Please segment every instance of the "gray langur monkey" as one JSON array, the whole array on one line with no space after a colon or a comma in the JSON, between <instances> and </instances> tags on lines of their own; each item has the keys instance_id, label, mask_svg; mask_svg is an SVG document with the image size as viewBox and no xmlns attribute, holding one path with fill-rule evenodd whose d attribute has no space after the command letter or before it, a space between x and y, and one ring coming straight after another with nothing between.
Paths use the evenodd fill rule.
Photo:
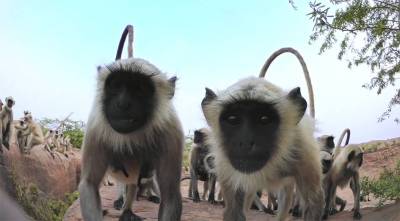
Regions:
<instances>
[{"instance_id":1,"label":"gray langur monkey","mask_svg":"<svg viewBox=\"0 0 400 221\"><path fill-rule=\"evenodd\" d=\"M333 161L331 169L327 173L324 178L325 192L326 190L325 199L325 206L323 218L327 219L329 215L336 212L336 204L337 200L336 193L337 186L343 188L350 184L350 187L353 193L354 200L353 217L355 219L361 219L362 217L360 210L360 192L359 169L362 165L363 161L363 152L359 145L352 144L341 147L340 145L345 133L347 132L349 140L350 131L349 129L345 129L334 150Z\"/></svg>"},{"instance_id":2,"label":"gray langur monkey","mask_svg":"<svg viewBox=\"0 0 400 221\"><path fill-rule=\"evenodd\" d=\"M317 140L320 145L320 151L324 151L331 155L333 154L333 151L335 147L334 140L334 136L330 135L323 135L319 137L318 136Z\"/></svg>"},{"instance_id":3,"label":"gray langur monkey","mask_svg":"<svg viewBox=\"0 0 400 221\"><path fill-rule=\"evenodd\" d=\"M28 135L24 134L24 132L27 128L27 125L24 120L20 120L17 122L19 123L14 126L16 130L17 137L17 141L20 152L20 153L24 153L24 149L27 145Z\"/></svg>"},{"instance_id":4,"label":"gray langur monkey","mask_svg":"<svg viewBox=\"0 0 400 221\"><path fill-rule=\"evenodd\" d=\"M2 148L3 144L9 151L10 140L11 136L11 125L13 121L13 112L12 108L15 104L15 100L10 96L5 99L6 104L2 109L0 112L0 153L3 152Z\"/></svg>"},{"instance_id":5,"label":"gray langur monkey","mask_svg":"<svg viewBox=\"0 0 400 221\"><path fill-rule=\"evenodd\" d=\"M293 189L295 184L305 203L304 220L309 221L321 220L323 204L323 193L321 185L322 174L317 141L313 136L314 128L314 121L304 114L308 104L302 96L299 88L286 92L266 80L259 78L249 77L238 82L217 94L210 89L206 88L206 94L202 102L203 113L212 131L212 139L215 144L214 152L218 179L221 183L225 204L225 208L223 217L224 221L246 221L244 211L248 209L256 191L265 188L272 191L281 189L278 201L278 220L285 220L288 215L292 201Z\"/></svg>"},{"instance_id":6,"label":"gray langur monkey","mask_svg":"<svg viewBox=\"0 0 400 221\"><path fill-rule=\"evenodd\" d=\"M204 190L202 198L205 199L208 192L209 186L211 186L211 189L209 193L208 201L214 204L215 202L215 191L216 179L215 174L210 172L211 169L206 160L206 156L210 153L211 146L208 139L210 133L209 129L205 128L201 128L200 130L195 130L193 144L190 155L190 177L191 181L189 187L189 197L193 197L193 202L200 202L200 198L198 188L198 180L203 181L204 183ZM209 155L207 159L211 159Z\"/></svg>"},{"instance_id":7,"label":"gray langur monkey","mask_svg":"<svg viewBox=\"0 0 400 221\"><path fill-rule=\"evenodd\" d=\"M121 56L122 47L118 49L116 61L106 66L98 67L97 86L95 100L88 120L83 144L82 167L81 180L79 186L81 211L84 221L97 221L103 219L99 190L99 186L106 172L112 176L119 182L126 184L126 198L119 221L143 220L132 212L131 208L136 192L141 168L145 164L150 164L155 168L161 195L161 200L158 215L158 219L162 221L180 221L182 206L180 187L180 182L184 137L180 122L175 112L172 102L174 96L176 77L169 78L155 66L144 59L132 58L119 60ZM128 26L124 31L120 44L124 41L129 30L133 26Z\"/></svg>"},{"instance_id":8,"label":"gray langur monkey","mask_svg":"<svg viewBox=\"0 0 400 221\"><path fill-rule=\"evenodd\" d=\"M270 191L279 191L278 202L278 220L285 220L289 214L295 185L305 204L304 220L309 221L320 220L322 215L323 193L321 182L322 174L317 141L313 136L314 128L314 120L305 114L307 103L300 93L300 88L295 88L287 92L262 78L272 60L282 53L294 51L301 63L308 82L309 90L312 92L312 87L304 61L296 50L289 48L284 48L273 54L267 61L260 73L260 78L251 78L243 79L217 94L210 89L206 88L206 94L202 102L202 107L205 118L212 131L212 140L216 143L214 148L217 176L221 184L225 201L224 221L246 221L245 213L248 209L257 190L266 188ZM309 93L310 97L310 108L311 116L315 117L314 104L312 93Z\"/></svg>"},{"instance_id":9,"label":"gray langur monkey","mask_svg":"<svg viewBox=\"0 0 400 221\"><path fill-rule=\"evenodd\" d=\"M27 136L27 144L25 148L24 149L25 153L30 153L30 150L36 145L44 144L44 137L43 132L40 125L34 121L32 116L31 114L27 114L24 118L27 126L26 130L24 130L22 134L23 136Z\"/></svg>"}]
</instances>

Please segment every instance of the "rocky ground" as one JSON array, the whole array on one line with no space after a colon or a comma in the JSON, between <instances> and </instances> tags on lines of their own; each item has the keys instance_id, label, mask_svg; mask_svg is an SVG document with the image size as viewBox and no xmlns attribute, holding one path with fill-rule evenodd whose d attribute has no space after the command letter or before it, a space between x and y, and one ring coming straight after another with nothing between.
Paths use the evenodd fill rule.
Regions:
<instances>
[{"instance_id":1,"label":"rocky ground","mask_svg":"<svg viewBox=\"0 0 400 221\"><path fill-rule=\"evenodd\" d=\"M183 181L182 186L183 206L182 221L218 221L222 220L222 215L223 207L220 205L212 205L204 201L200 203L193 203L187 196L188 181ZM377 177L382 171L384 167L392 168L400 157L400 146L393 146L389 148L383 148L373 153L366 153L364 156L364 163L361 170L361 176ZM365 221L400 221L400 202L393 204L387 205L382 208L375 208L377 201L373 199L370 201L361 203L363 219ZM107 209L108 213L105 218L106 221L117 221L121 212L112 208L112 204L116 197L116 186L102 186L101 192L103 208ZM157 220L158 205L142 199L134 204L133 209L139 216L146 218L146 220ZM344 198L348 202L345 211L329 218L329 220L353 220L351 209L353 206L353 198L350 188L345 188L347 189L339 190L338 195ZM76 201L70 208L64 217L64 221L80 221L82 219L79 207L79 201ZM260 220L265 221L276 220L276 217L257 211L251 211L248 216L248 220Z\"/></svg>"}]
</instances>

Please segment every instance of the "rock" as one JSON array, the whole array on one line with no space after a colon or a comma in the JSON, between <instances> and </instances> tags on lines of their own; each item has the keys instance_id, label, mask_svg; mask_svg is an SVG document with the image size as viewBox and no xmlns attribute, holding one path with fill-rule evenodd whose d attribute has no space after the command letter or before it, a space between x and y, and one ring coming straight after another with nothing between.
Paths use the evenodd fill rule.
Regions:
<instances>
[{"instance_id":1,"label":"rock","mask_svg":"<svg viewBox=\"0 0 400 221\"><path fill-rule=\"evenodd\" d=\"M54 153L54 160L50 153L44 149L44 145L38 145L33 147L30 154L21 154L19 150L18 145L15 141L15 137L13 135L12 143L8 151L3 147L4 153L0 155L0 171L2 183L0 181L0 187L3 187L9 194L13 195L14 182L33 184L49 198L59 199L63 199L66 193L70 193L76 190L79 181L80 167L80 153L78 149L75 149L69 152L67 157L59 153Z\"/></svg>"}]
</instances>

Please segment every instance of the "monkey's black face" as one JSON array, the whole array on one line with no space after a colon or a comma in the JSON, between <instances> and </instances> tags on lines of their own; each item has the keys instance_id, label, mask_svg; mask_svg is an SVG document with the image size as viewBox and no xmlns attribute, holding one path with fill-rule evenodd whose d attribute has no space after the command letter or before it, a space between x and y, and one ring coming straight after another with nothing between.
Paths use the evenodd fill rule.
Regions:
<instances>
[{"instance_id":1,"label":"monkey's black face","mask_svg":"<svg viewBox=\"0 0 400 221\"><path fill-rule=\"evenodd\" d=\"M333 149L335 146L334 141L334 137L332 136L328 136L326 139L326 145L325 143L326 147L328 147L329 149Z\"/></svg>"},{"instance_id":2,"label":"monkey's black face","mask_svg":"<svg viewBox=\"0 0 400 221\"><path fill-rule=\"evenodd\" d=\"M201 131L197 130L194 132L194 138L193 142L196 143L202 143L204 139L204 135Z\"/></svg>"},{"instance_id":3,"label":"monkey's black face","mask_svg":"<svg viewBox=\"0 0 400 221\"><path fill-rule=\"evenodd\" d=\"M224 150L228 157L233 167L237 170L244 173L251 173L260 170L267 162L273 154L276 148L277 138L277 132L280 122L280 117L277 111L272 104L251 100L245 100L227 104L224 108L219 118L220 125L224 144Z\"/></svg>"},{"instance_id":4,"label":"monkey's black face","mask_svg":"<svg viewBox=\"0 0 400 221\"><path fill-rule=\"evenodd\" d=\"M105 81L104 106L104 112L107 119L112 128L119 133L129 133L142 128L151 118L153 113L155 101L155 85L150 76L145 75L141 73L124 70L118 70L112 72Z\"/></svg>"}]
</instances>

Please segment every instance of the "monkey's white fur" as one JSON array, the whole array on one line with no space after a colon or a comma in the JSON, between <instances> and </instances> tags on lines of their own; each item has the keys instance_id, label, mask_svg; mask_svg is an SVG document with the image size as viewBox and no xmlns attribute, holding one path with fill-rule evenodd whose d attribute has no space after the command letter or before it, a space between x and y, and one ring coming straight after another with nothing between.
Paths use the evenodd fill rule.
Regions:
<instances>
[{"instance_id":1,"label":"monkey's white fur","mask_svg":"<svg viewBox=\"0 0 400 221\"><path fill-rule=\"evenodd\" d=\"M206 106L204 111L207 121L211 127L213 132L210 141L213 142L212 151L215 156L217 175L219 179L230 185L235 189L241 189L247 192L254 192L260 189L266 188L269 190L274 191L283 185L294 181L289 177L282 179L278 179L280 176L279 171L286 170L284 162L294 162L292 152L294 148L303 148L301 151L302 156L306 157L310 162L314 162L319 169L321 168L319 160L318 144L313 137L314 127L314 120L307 115L305 115L296 127L297 112L297 107L290 101L286 97L288 94L278 87L262 79L254 77L250 77L239 81L235 84L223 91L217 93L217 100L212 102ZM221 147L219 121L218 117L220 116L222 104L241 97L243 97L268 102L276 103L276 107L281 117L281 121L277 136L279 138L276 151L263 168L256 172L249 174L243 173L235 170ZM253 88L247 92L246 88ZM300 141L302 145L298 145Z\"/></svg>"},{"instance_id":2,"label":"monkey's white fur","mask_svg":"<svg viewBox=\"0 0 400 221\"><path fill-rule=\"evenodd\" d=\"M136 70L140 73L150 75L155 85L155 96L157 99L153 117L152 117L150 122L146 123L147 126L137 131L126 134L122 134L115 131L108 123L103 112L103 102L105 82L111 71L105 66L98 67L97 88L97 94L88 121L87 130L92 131L96 131L97 135L96 138L101 140L101 143L110 144L106 146L113 147L113 151L121 151L131 150L131 148L125 148L133 144L139 146L144 146L141 144L151 143L154 136L154 131L168 124L165 124L171 117L176 115L170 100L167 95L174 92L174 90L169 83L166 74L162 72L156 67L144 59L134 58L115 61L113 65L121 66L125 70Z\"/></svg>"}]
</instances>

